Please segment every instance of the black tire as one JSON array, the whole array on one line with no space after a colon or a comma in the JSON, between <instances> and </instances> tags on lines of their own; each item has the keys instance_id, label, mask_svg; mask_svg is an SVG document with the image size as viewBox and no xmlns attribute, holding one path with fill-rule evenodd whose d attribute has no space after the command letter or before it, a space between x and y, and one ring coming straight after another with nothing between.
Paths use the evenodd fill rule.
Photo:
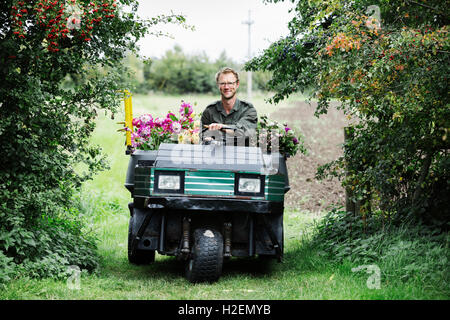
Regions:
<instances>
[{"instance_id":1,"label":"black tire","mask_svg":"<svg viewBox=\"0 0 450 320\"><path fill-rule=\"evenodd\" d=\"M155 260L155 250L144 250L134 249L132 248L133 232L134 217L132 216L129 221L128 240L128 259L130 263L138 265L144 265L153 263Z\"/></svg>"},{"instance_id":2,"label":"black tire","mask_svg":"<svg viewBox=\"0 0 450 320\"><path fill-rule=\"evenodd\" d=\"M223 262L223 238L220 232L206 228L195 229L194 236L194 243L191 255L188 260L186 267L186 277L191 283L204 282L213 282L218 280L222 272Z\"/></svg>"}]
</instances>

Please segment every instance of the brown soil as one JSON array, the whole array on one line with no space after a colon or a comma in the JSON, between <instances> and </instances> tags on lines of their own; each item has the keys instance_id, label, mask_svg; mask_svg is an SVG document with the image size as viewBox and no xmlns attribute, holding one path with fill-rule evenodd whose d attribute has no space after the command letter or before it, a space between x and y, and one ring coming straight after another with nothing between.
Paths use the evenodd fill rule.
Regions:
<instances>
[{"instance_id":1,"label":"brown soil","mask_svg":"<svg viewBox=\"0 0 450 320\"><path fill-rule=\"evenodd\" d=\"M289 158L287 162L291 190L286 194L284 206L301 210L307 210L319 214L333 204L345 205L345 193L338 179L317 181L315 178L317 167L336 159L342 155L342 151L341 146L344 141L344 127L349 123L342 112L336 109L337 103L332 103L328 113L317 118L314 113L317 104L314 101L309 104L305 102L297 102L295 107L287 108L282 108L271 114L270 118L282 122L287 122L288 126L293 129L298 133L301 132L305 137L305 145L308 150L308 155L297 154L296 156Z\"/></svg>"}]
</instances>

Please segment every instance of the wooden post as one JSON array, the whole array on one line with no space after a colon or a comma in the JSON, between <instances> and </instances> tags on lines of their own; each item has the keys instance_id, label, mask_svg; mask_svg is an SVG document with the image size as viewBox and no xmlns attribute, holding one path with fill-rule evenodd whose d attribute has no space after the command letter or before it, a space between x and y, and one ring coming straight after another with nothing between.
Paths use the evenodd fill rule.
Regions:
<instances>
[{"instance_id":1,"label":"wooden post","mask_svg":"<svg viewBox=\"0 0 450 320\"><path fill-rule=\"evenodd\" d=\"M359 203L357 204L351 200L352 195L353 197L353 192L351 188L351 186L346 186L345 191L345 196L346 212L351 212L356 215L356 210L357 210L359 214ZM344 127L344 142L346 142L352 139L354 135L354 128L352 127ZM351 167L351 160L350 158L346 158L346 174L348 177L349 171Z\"/></svg>"}]
</instances>

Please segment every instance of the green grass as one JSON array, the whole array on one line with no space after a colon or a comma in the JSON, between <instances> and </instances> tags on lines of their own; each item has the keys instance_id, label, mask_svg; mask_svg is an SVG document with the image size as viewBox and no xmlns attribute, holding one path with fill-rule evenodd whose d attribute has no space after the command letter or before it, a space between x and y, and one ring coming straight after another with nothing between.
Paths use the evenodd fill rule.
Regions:
<instances>
[{"instance_id":1,"label":"green grass","mask_svg":"<svg viewBox=\"0 0 450 320\"><path fill-rule=\"evenodd\" d=\"M354 273L351 269L358 266L349 262L337 263L327 260L321 252L310 245L309 238L314 223L322 217L318 214L289 208L285 211L284 225L285 229L285 255L283 263L272 262L264 265L257 259L234 258L225 262L222 276L218 282L211 284L191 284L184 277L184 264L172 257L157 255L155 263L148 266L134 266L127 261L128 203L131 199L129 193L123 186L129 157L125 155L124 136L116 131L121 125L115 124L122 119L112 120L106 117L100 117L92 142L101 145L110 162L110 169L99 174L95 178L84 185L81 195L81 203L83 211L98 239L98 251L101 258L100 269L94 274L82 273L79 290L70 290L65 280L17 278L7 283L0 293L0 299L153 299L157 300L172 299L239 299L250 300L269 299L292 300L315 299L449 299L446 295L416 281L389 281L381 278L381 289L369 289L366 284L368 276L365 272ZM182 97L164 96L138 96L133 97L135 115L145 112L158 113L162 114L170 109L175 111ZM186 101L197 102L200 110L216 97L210 96L184 97ZM272 112L275 107L264 104L264 97L255 97L255 104L267 113ZM280 107L289 107L294 100L281 103Z\"/></svg>"},{"instance_id":2,"label":"green grass","mask_svg":"<svg viewBox=\"0 0 450 320\"><path fill-rule=\"evenodd\" d=\"M444 298L413 283L387 283L381 280L381 289L369 289L366 285L367 275L353 273L350 269L356 266L349 263L331 264L314 249L308 246L305 236L312 222L319 218L311 213L288 210L285 216L285 255L283 263L272 262L264 266L256 259L234 258L224 263L223 275L217 283L192 285L183 276L184 264L174 258L157 255L155 264L147 266L136 266L128 263L126 251L128 214L117 209L103 210L100 217L96 217L95 224L99 237L99 253L102 258L101 269L94 275L83 274L80 283L80 290L70 290L65 281L49 279L42 280L22 278L11 281L0 294L0 299L153 299L157 300L174 299L231 299L255 300L266 299L293 300L314 299L429 299ZM115 204L104 203L98 206L109 206L115 208Z\"/></svg>"}]
</instances>

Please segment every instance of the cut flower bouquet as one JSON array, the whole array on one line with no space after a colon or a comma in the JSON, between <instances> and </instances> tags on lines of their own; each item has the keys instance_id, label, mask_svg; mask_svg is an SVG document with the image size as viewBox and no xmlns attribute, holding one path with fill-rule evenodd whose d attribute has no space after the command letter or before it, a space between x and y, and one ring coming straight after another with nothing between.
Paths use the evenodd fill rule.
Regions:
<instances>
[{"instance_id":1,"label":"cut flower bouquet","mask_svg":"<svg viewBox=\"0 0 450 320\"><path fill-rule=\"evenodd\" d=\"M259 118L256 131L257 133L258 145L261 147L265 147L270 152L274 152L276 144L274 142L278 139L278 152L279 152L288 156L295 156L299 151L303 154L307 154L307 150L304 144L304 137L300 134L296 134L294 130L288 127L287 123L283 123L282 125L276 121L269 119L268 115L264 115Z\"/></svg>"},{"instance_id":2,"label":"cut flower bouquet","mask_svg":"<svg viewBox=\"0 0 450 320\"><path fill-rule=\"evenodd\" d=\"M145 114L133 119L133 130L127 128L131 133L131 142L133 148L143 150L157 150L161 143L188 143L199 144L200 121L196 119L192 105L189 103L182 101L179 111L178 118L174 113L170 112L163 118L159 117L154 118L151 114Z\"/></svg>"}]
</instances>

